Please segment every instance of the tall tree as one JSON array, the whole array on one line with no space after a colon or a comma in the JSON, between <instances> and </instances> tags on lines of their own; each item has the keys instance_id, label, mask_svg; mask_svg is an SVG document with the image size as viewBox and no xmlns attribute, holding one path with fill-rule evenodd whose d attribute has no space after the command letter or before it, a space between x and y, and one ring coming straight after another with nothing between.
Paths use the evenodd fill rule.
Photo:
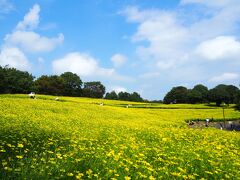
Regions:
<instances>
[{"instance_id":1,"label":"tall tree","mask_svg":"<svg viewBox=\"0 0 240 180\"><path fill-rule=\"evenodd\" d=\"M104 85L100 84L102 83L98 81L94 82L85 82L84 85L83 91L83 95L87 97L100 98L102 98L105 93L105 89Z\"/></svg>"},{"instance_id":2,"label":"tall tree","mask_svg":"<svg viewBox=\"0 0 240 180\"><path fill-rule=\"evenodd\" d=\"M237 102L239 89L235 86L233 85L228 85L226 88L226 89L229 94L229 102L227 103L236 103Z\"/></svg>"},{"instance_id":3,"label":"tall tree","mask_svg":"<svg viewBox=\"0 0 240 180\"><path fill-rule=\"evenodd\" d=\"M118 99L118 96L115 91L111 91L113 92L107 93L106 92L105 99L109 99L116 100Z\"/></svg>"},{"instance_id":4,"label":"tall tree","mask_svg":"<svg viewBox=\"0 0 240 180\"><path fill-rule=\"evenodd\" d=\"M230 101L230 95L227 88L229 86L222 84L219 85L209 91L209 99L211 102L215 102L217 106L220 106L223 102L228 104Z\"/></svg>"},{"instance_id":5,"label":"tall tree","mask_svg":"<svg viewBox=\"0 0 240 180\"><path fill-rule=\"evenodd\" d=\"M239 111L240 109L240 89L237 94L236 101L236 106Z\"/></svg>"},{"instance_id":6,"label":"tall tree","mask_svg":"<svg viewBox=\"0 0 240 180\"><path fill-rule=\"evenodd\" d=\"M5 93L6 89L6 83L5 76L5 72L4 68L0 66L0 93Z\"/></svg>"},{"instance_id":7,"label":"tall tree","mask_svg":"<svg viewBox=\"0 0 240 180\"><path fill-rule=\"evenodd\" d=\"M36 91L36 92L41 94L58 95L63 95L64 93L64 82L62 78L56 75L50 76L49 76L44 75L40 77L35 81Z\"/></svg>"},{"instance_id":8,"label":"tall tree","mask_svg":"<svg viewBox=\"0 0 240 180\"><path fill-rule=\"evenodd\" d=\"M130 94L130 96L129 100L131 101L138 102L142 102L143 100L140 95L141 94L136 93L138 92L132 92L134 93Z\"/></svg>"},{"instance_id":9,"label":"tall tree","mask_svg":"<svg viewBox=\"0 0 240 180\"><path fill-rule=\"evenodd\" d=\"M197 84L197 86L196 84L192 90L199 92L201 95L201 102L200 100L201 103L208 102L208 92L209 92L207 87L201 84Z\"/></svg>"},{"instance_id":10,"label":"tall tree","mask_svg":"<svg viewBox=\"0 0 240 180\"><path fill-rule=\"evenodd\" d=\"M81 94L81 90L82 82L79 76L78 75L71 72L66 72L60 75L60 76L63 80L64 85L63 94L63 95L72 96L80 96Z\"/></svg>"},{"instance_id":11,"label":"tall tree","mask_svg":"<svg viewBox=\"0 0 240 180\"><path fill-rule=\"evenodd\" d=\"M128 101L130 100L130 93L126 92L119 92L118 94L119 100Z\"/></svg>"},{"instance_id":12,"label":"tall tree","mask_svg":"<svg viewBox=\"0 0 240 180\"><path fill-rule=\"evenodd\" d=\"M188 95L188 102L191 103L201 103L208 102L208 88L205 86L201 84L198 84L197 86L196 84L192 90L189 90Z\"/></svg>"},{"instance_id":13,"label":"tall tree","mask_svg":"<svg viewBox=\"0 0 240 180\"><path fill-rule=\"evenodd\" d=\"M6 66L7 67L1 67L0 70L0 92L3 93L29 93L33 88L33 81L34 77L32 75L25 71L21 71L14 68L10 68Z\"/></svg>"},{"instance_id":14,"label":"tall tree","mask_svg":"<svg viewBox=\"0 0 240 180\"><path fill-rule=\"evenodd\" d=\"M173 87L170 92L168 92L164 98L163 102L167 104L172 103L187 103L187 96L188 92L187 88L182 86L177 86L179 87Z\"/></svg>"},{"instance_id":15,"label":"tall tree","mask_svg":"<svg viewBox=\"0 0 240 180\"><path fill-rule=\"evenodd\" d=\"M192 89L193 90L189 90L187 94L187 102L193 104L197 103L201 103L203 100L201 92L200 92L196 90Z\"/></svg>"}]
</instances>

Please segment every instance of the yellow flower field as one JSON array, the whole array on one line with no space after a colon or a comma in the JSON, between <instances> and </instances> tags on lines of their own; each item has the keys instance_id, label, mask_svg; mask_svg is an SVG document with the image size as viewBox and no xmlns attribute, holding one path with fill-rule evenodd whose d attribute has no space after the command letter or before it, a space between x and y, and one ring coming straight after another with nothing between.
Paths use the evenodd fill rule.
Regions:
<instances>
[{"instance_id":1,"label":"yellow flower field","mask_svg":"<svg viewBox=\"0 0 240 180\"><path fill-rule=\"evenodd\" d=\"M61 97L56 102L54 96L37 95L37 99L30 99L25 95L0 95L0 179L127 179L240 179L240 136L239 132L222 131L214 128L194 129L187 126L184 120L194 118L222 118L222 109L204 105L170 105L137 103L96 99ZM224 110L227 118L240 117L240 113L231 107ZM100 103L105 103L101 107ZM129 104L133 105L127 108Z\"/></svg>"}]
</instances>

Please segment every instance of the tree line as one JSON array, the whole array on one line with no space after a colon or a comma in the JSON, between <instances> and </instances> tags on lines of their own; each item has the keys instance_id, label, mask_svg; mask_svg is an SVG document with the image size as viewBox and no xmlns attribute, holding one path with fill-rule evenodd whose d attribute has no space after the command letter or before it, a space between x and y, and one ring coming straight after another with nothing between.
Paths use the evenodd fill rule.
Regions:
<instances>
[{"instance_id":1,"label":"tree line","mask_svg":"<svg viewBox=\"0 0 240 180\"><path fill-rule=\"evenodd\" d=\"M205 86L201 84L197 84L199 85L195 85L193 89L187 89L186 87L182 86L173 87L166 95L163 100L163 102L167 104L172 103L189 103L193 104L200 103L206 103L215 102L217 106L219 106L223 103L228 104L236 104L240 105L240 91L238 87L231 85L220 84L215 87L211 89L209 89Z\"/></svg>"},{"instance_id":2,"label":"tree line","mask_svg":"<svg viewBox=\"0 0 240 180\"><path fill-rule=\"evenodd\" d=\"M7 66L3 67L0 66L0 93L5 94L26 93L35 92L41 94L53 95L62 96L80 96L96 98L102 98L105 93L105 87L102 83L98 81L88 82L83 82L77 74L70 72L66 72L60 75L43 75L36 79L34 76L26 71L21 71L14 68L11 68Z\"/></svg>"},{"instance_id":3,"label":"tree line","mask_svg":"<svg viewBox=\"0 0 240 180\"><path fill-rule=\"evenodd\" d=\"M121 92L117 94L113 91L113 92L106 93L105 87L100 81L86 82L82 82L81 78L77 74L70 72L65 72L60 75L43 75L36 79L34 76L26 71L21 71L14 68L11 68L7 66L3 67L0 66L0 93L3 94L27 93L34 92L40 94L52 95L63 96L86 97L97 98L102 98L120 100L131 101L135 101L139 102L143 100L139 94L135 92L131 93L125 92Z\"/></svg>"},{"instance_id":4,"label":"tree line","mask_svg":"<svg viewBox=\"0 0 240 180\"><path fill-rule=\"evenodd\" d=\"M136 92L131 93L125 92L119 92L118 94L114 91L106 93L105 98L105 99L120 100L127 101L142 102L144 101L142 97Z\"/></svg>"},{"instance_id":5,"label":"tree line","mask_svg":"<svg viewBox=\"0 0 240 180\"><path fill-rule=\"evenodd\" d=\"M0 93L3 94L26 93L35 92L41 94L64 96L90 97L95 98L103 98L108 99L129 101L142 102L162 102L162 101L150 101L145 100L136 92L131 93L125 92L119 92L118 94L114 91L106 93L105 87L102 83L98 81L88 82L82 82L81 78L77 74L70 72L65 72L60 75L43 75L36 79L34 76L26 71L21 71L7 66L3 67L0 66ZM166 95L163 100L163 104L164 103L168 104L173 103L189 103L193 104L198 103L204 103L215 102L217 106L220 106L222 102L228 104L235 103L240 110L240 91L238 87L231 85L220 84L213 88L209 90L205 85L199 84L190 89L182 86L173 87Z\"/></svg>"}]
</instances>

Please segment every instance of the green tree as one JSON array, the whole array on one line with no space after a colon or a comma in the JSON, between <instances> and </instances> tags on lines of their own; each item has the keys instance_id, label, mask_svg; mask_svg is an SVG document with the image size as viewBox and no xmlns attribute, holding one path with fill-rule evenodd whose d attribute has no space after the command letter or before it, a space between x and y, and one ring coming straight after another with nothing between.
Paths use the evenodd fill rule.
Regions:
<instances>
[{"instance_id":1,"label":"green tree","mask_svg":"<svg viewBox=\"0 0 240 180\"><path fill-rule=\"evenodd\" d=\"M10 68L7 66L3 67L0 67L0 93L28 93L33 90L33 82L34 78L32 75L25 71L21 71L14 68Z\"/></svg>"},{"instance_id":2,"label":"green tree","mask_svg":"<svg viewBox=\"0 0 240 180\"><path fill-rule=\"evenodd\" d=\"M227 87L229 86L222 84L219 85L209 91L209 99L211 102L215 102L217 106L220 106L223 102L228 104L230 101L230 92L229 94L228 89Z\"/></svg>"},{"instance_id":3,"label":"green tree","mask_svg":"<svg viewBox=\"0 0 240 180\"><path fill-rule=\"evenodd\" d=\"M118 96L115 91L111 91L113 92L107 93L106 92L105 99L109 99L116 100L118 99Z\"/></svg>"},{"instance_id":4,"label":"green tree","mask_svg":"<svg viewBox=\"0 0 240 180\"><path fill-rule=\"evenodd\" d=\"M239 111L240 109L240 89L237 94L236 101L236 106Z\"/></svg>"},{"instance_id":5,"label":"green tree","mask_svg":"<svg viewBox=\"0 0 240 180\"><path fill-rule=\"evenodd\" d=\"M119 100L128 101L130 100L130 95L131 97L130 93L126 92L119 92L118 94Z\"/></svg>"},{"instance_id":6,"label":"green tree","mask_svg":"<svg viewBox=\"0 0 240 180\"><path fill-rule=\"evenodd\" d=\"M60 76L63 80L64 85L63 94L63 95L70 96L80 96L81 94L81 90L82 82L79 76L78 75L71 72L66 72L60 75Z\"/></svg>"},{"instance_id":7,"label":"green tree","mask_svg":"<svg viewBox=\"0 0 240 180\"><path fill-rule=\"evenodd\" d=\"M0 66L0 93L5 93L6 89L6 83L5 76L5 72L4 68Z\"/></svg>"},{"instance_id":8,"label":"green tree","mask_svg":"<svg viewBox=\"0 0 240 180\"><path fill-rule=\"evenodd\" d=\"M100 98L102 98L105 93L105 86L100 83L102 82L97 81L95 82L86 82L84 83L83 94L85 97Z\"/></svg>"},{"instance_id":9,"label":"green tree","mask_svg":"<svg viewBox=\"0 0 240 180\"><path fill-rule=\"evenodd\" d=\"M236 103L238 98L239 89L235 86L233 85L228 85L226 88L226 89L229 94L229 99L228 103Z\"/></svg>"},{"instance_id":10,"label":"green tree","mask_svg":"<svg viewBox=\"0 0 240 180\"><path fill-rule=\"evenodd\" d=\"M35 82L36 92L41 94L56 95L63 95L64 93L64 82L62 78L56 75L50 76L42 75L44 76L39 77Z\"/></svg>"},{"instance_id":11,"label":"green tree","mask_svg":"<svg viewBox=\"0 0 240 180\"><path fill-rule=\"evenodd\" d=\"M192 90L189 90L188 94L187 98L188 96L188 102L191 103L195 104L196 103L201 103L208 102L208 88L205 86L201 84L198 84L197 86L196 84Z\"/></svg>"},{"instance_id":12,"label":"green tree","mask_svg":"<svg viewBox=\"0 0 240 180\"><path fill-rule=\"evenodd\" d=\"M196 90L189 90L189 92L187 94L187 102L193 104L197 103L201 103L203 100L201 92L200 92Z\"/></svg>"},{"instance_id":13,"label":"green tree","mask_svg":"<svg viewBox=\"0 0 240 180\"><path fill-rule=\"evenodd\" d=\"M208 95L209 91L207 87L201 84L198 84L197 86L196 84L192 90L199 92L201 95L201 99L200 103L208 102Z\"/></svg>"},{"instance_id":14,"label":"green tree","mask_svg":"<svg viewBox=\"0 0 240 180\"><path fill-rule=\"evenodd\" d=\"M134 93L130 94L129 100L131 101L138 102L142 102L143 100L140 95L141 94L136 93L138 92L132 92Z\"/></svg>"},{"instance_id":15,"label":"green tree","mask_svg":"<svg viewBox=\"0 0 240 180\"><path fill-rule=\"evenodd\" d=\"M164 98L163 102L167 104L172 103L187 103L187 96L188 92L187 88L182 86L177 86L179 87L173 87L170 92L168 92Z\"/></svg>"}]
</instances>

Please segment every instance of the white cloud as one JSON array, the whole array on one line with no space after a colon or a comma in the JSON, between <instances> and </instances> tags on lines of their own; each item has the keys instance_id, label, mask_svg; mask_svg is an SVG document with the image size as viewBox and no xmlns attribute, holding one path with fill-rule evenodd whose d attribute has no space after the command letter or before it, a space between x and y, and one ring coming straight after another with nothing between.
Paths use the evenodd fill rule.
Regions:
<instances>
[{"instance_id":1,"label":"white cloud","mask_svg":"<svg viewBox=\"0 0 240 180\"><path fill-rule=\"evenodd\" d=\"M223 73L222 75L211 77L213 78L209 79L209 82L213 82L218 83L229 81L238 79L240 77L239 74L235 73Z\"/></svg>"},{"instance_id":2,"label":"white cloud","mask_svg":"<svg viewBox=\"0 0 240 180\"><path fill-rule=\"evenodd\" d=\"M136 7L134 6L130 6L126 7L123 11L122 10L120 14L126 15L128 21L131 22L141 22L146 20L150 18L156 17L159 13L159 10L158 9L154 9L142 11L138 11L140 10Z\"/></svg>"},{"instance_id":3,"label":"white cloud","mask_svg":"<svg viewBox=\"0 0 240 180\"><path fill-rule=\"evenodd\" d=\"M23 21L21 21L17 24L16 29L19 30L32 30L36 28L38 26L39 22L39 18L40 6L37 4L35 4L24 17Z\"/></svg>"},{"instance_id":4,"label":"white cloud","mask_svg":"<svg viewBox=\"0 0 240 180\"><path fill-rule=\"evenodd\" d=\"M210 6L206 11L208 14L204 12L200 17L197 10L195 15L195 13L191 11L186 14L185 15L184 6L179 6L177 10L171 11L152 9L140 10L136 7L128 7L121 13L126 16L126 17L129 22L137 23L138 25L137 30L132 37L133 42L136 43L147 42L145 45L139 44L136 49L136 52L141 59L151 61L159 68L165 70L175 68L184 67L183 65L197 59L201 59L203 54L213 59L218 57L217 53L221 56L221 53L225 54L227 53L234 54L238 48L238 41L231 36L227 36L224 34L233 34L236 29L240 16L240 2L233 0L221 0L219 1L215 0L211 1L189 0L184 0L180 2L183 5L190 3L202 3L207 4L208 2L217 5L219 2L223 6L221 10L212 10ZM195 49L200 43L202 47L198 47L198 51L203 50L205 45L210 39L214 39L217 41L221 41L219 45L224 52L216 52L211 55L202 53L197 53L201 57L196 57ZM229 43L231 47L222 47L222 45ZM196 15L197 18L189 20L189 17ZM217 47L217 43L213 45Z\"/></svg>"},{"instance_id":5,"label":"white cloud","mask_svg":"<svg viewBox=\"0 0 240 180\"><path fill-rule=\"evenodd\" d=\"M229 58L239 57L240 55L240 42L235 39L237 38L230 36L220 36L213 39L207 40L203 42L197 47L196 52L200 56L209 60L217 60L226 58L231 59Z\"/></svg>"},{"instance_id":6,"label":"white cloud","mask_svg":"<svg viewBox=\"0 0 240 180\"><path fill-rule=\"evenodd\" d=\"M5 39L5 43L8 45L18 46L26 51L31 52L45 52L52 51L54 48L63 43L64 39L64 38L63 34L59 34L58 37L50 38L45 37L38 34L32 31L16 31L11 34L6 35Z\"/></svg>"},{"instance_id":7,"label":"white cloud","mask_svg":"<svg viewBox=\"0 0 240 180\"><path fill-rule=\"evenodd\" d=\"M11 3L7 0L0 0L0 13L7 13L15 9L14 8L14 7L12 3Z\"/></svg>"},{"instance_id":8,"label":"white cloud","mask_svg":"<svg viewBox=\"0 0 240 180\"><path fill-rule=\"evenodd\" d=\"M29 70L30 68L30 64L27 58L21 50L17 48L9 48L5 47L1 50L0 55L0 65L2 66L9 65L11 67L18 68L16 69L23 70Z\"/></svg>"},{"instance_id":9,"label":"white cloud","mask_svg":"<svg viewBox=\"0 0 240 180\"><path fill-rule=\"evenodd\" d=\"M135 7L129 7L123 11L124 14L130 22L135 22L139 23L137 30L137 32L133 35L132 39L135 43L143 41L144 42L148 42L148 45L144 46L140 45L137 48L137 53L141 59L151 59L159 63L158 67L163 69L170 68L178 62L179 57L185 56L185 52L183 51L188 35L188 29L183 26L177 19L175 13L168 11L163 11L154 9L150 10L145 10L141 11ZM170 58L171 62L168 62Z\"/></svg>"},{"instance_id":10,"label":"white cloud","mask_svg":"<svg viewBox=\"0 0 240 180\"><path fill-rule=\"evenodd\" d=\"M114 74L114 69L109 69L100 67L98 64L97 60L88 54L84 53L74 52L68 54L62 58L61 59L57 59L52 62L53 70L54 72L59 74L68 71L72 71L70 72L76 73L81 76L110 76Z\"/></svg>"},{"instance_id":11,"label":"white cloud","mask_svg":"<svg viewBox=\"0 0 240 180\"><path fill-rule=\"evenodd\" d=\"M39 23L39 19L40 7L38 4L35 4L24 17L24 20L19 22L13 32L6 35L4 39L5 43L4 46L12 47L16 47L26 52L38 53L41 52L48 52L53 50L58 46L63 43L64 39L64 38L63 34L59 33L57 37L53 37L51 38L43 36L33 31L34 29L38 28Z\"/></svg>"},{"instance_id":12,"label":"white cloud","mask_svg":"<svg viewBox=\"0 0 240 180\"><path fill-rule=\"evenodd\" d=\"M210 86L214 81L208 81L210 74L221 74L221 72L235 72L240 74L238 67L240 54L240 37L239 33L240 17L240 0L182 0L178 6L172 10L154 9L140 9L137 7L128 7L120 13L126 17L127 23L136 23L136 31L131 35L127 34L126 36L131 36L132 43L136 46L136 53L139 57L139 61L135 68L139 68L143 72L147 71L151 73L140 74L139 78L148 78L148 84L155 84L156 80L160 84L165 84L162 91L168 86L176 86L177 84L186 83L193 85L197 82L207 82ZM160 72L161 75L156 74L153 72ZM221 60L220 64L217 60Z\"/></svg>"},{"instance_id":13,"label":"white cloud","mask_svg":"<svg viewBox=\"0 0 240 180\"><path fill-rule=\"evenodd\" d=\"M111 61L112 61L115 67L120 67L127 61L127 57L125 55L121 54L116 54L111 57Z\"/></svg>"}]
</instances>

